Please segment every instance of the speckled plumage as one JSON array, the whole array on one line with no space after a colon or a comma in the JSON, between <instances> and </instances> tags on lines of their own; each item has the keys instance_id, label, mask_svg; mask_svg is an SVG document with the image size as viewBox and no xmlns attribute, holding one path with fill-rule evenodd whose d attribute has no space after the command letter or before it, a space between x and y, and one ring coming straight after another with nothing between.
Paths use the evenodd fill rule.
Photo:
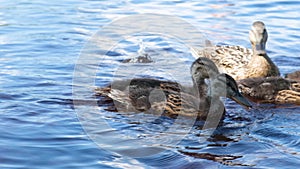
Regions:
<instances>
[{"instance_id":1,"label":"speckled plumage","mask_svg":"<svg viewBox=\"0 0 300 169\"><path fill-rule=\"evenodd\" d=\"M265 47L268 35L263 22L257 21L253 23L252 28L249 33L250 41L252 45L252 50L241 46L210 46L206 47L202 50L194 48L191 50L195 57L206 57L214 61L214 62L222 72L226 73L232 76L236 80L255 77L260 77L279 76L280 74L279 70L273 62L268 56L266 52Z\"/></svg>"},{"instance_id":2,"label":"speckled plumage","mask_svg":"<svg viewBox=\"0 0 300 169\"><path fill-rule=\"evenodd\" d=\"M284 78L280 77L268 77L266 78L250 78L237 81L238 85L239 88L243 95L255 102L262 103L285 104L293 104L300 105L300 83L294 80Z\"/></svg>"},{"instance_id":3,"label":"speckled plumage","mask_svg":"<svg viewBox=\"0 0 300 169\"><path fill-rule=\"evenodd\" d=\"M290 73L286 74L285 77L296 81L300 82L300 70Z\"/></svg>"},{"instance_id":4,"label":"speckled plumage","mask_svg":"<svg viewBox=\"0 0 300 169\"><path fill-rule=\"evenodd\" d=\"M228 75L219 73L217 68L211 60L206 58L199 58L191 65L191 72L194 84L192 88L184 87L175 82L144 78L121 81L117 81L106 87L96 89L96 95L102 96L103 101L100 103L109 103L110 108L106 109L111 111L136 112L147 112L166 115L171 117L181 115L191 117L196 117L199 119L205 119L210 111L214 112L213 114L217 116L220 115L224 115L225 107L218 97L222 96L226 96L247 107L251 107L250 103L239 93L235 80ZM209 86L205 83L205 79L210 79L210 84Z\"/></svg>"}]
</instances>

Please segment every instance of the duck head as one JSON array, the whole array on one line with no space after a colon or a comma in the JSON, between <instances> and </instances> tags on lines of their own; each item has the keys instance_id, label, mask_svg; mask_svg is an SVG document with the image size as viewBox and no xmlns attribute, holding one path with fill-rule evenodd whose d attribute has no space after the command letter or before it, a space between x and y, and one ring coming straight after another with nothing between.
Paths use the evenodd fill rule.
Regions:
<instances>
[{"instance_id":1,"label":"duck head","mask_svg":"<svg viewBox=\"0 0 300 169\"><path fill-rule=\"evenodd\" d=\"M212 60L202 57L200 57L196 60L195 60L191 66L191 73L195 88L197 86L200 96L208 96L212 98L226 97L231 99L240 104L248 108L252 107L251 106L251 105L247 99L243 96L240 93L236 82L230 75L226 74L220 74L218 69L217 67ZM209 87L205 82L205 79L209 79L210 81Z\"/></svg>"},{"instance_id":2,"label":"duck head","mask_svg":"<svg viewBox=\"0 0 300 169\"><path fill-rule=\"evenodd\" d=\"M252 49L255 54L266 54L266 43L268 38L268 34L264 23L260 21L257 21L253 23L250 31L249 32L249 38L252 45Z\"/></svg>"},{"instance_id":3,"label":"duck head","mask_svg":"<svg viewBox=\"0 0 300 169\"><path fill-rule=\"evenodd\" d=\"M195 60L191 66L191 72L192 78L194 82L194 85L195 83L197 87L198 86L205 83L205 79L211 78L215 78L219 73L217 66L214 63L214 62L207 58L203 57L200 57L196 60Z\"/></svg>"},{"instance_id":4,"label":"duck head","mask_svg":"<svg viewBox=\"0 0 300 169\"><path fill-rule=\"evenodd\" d=\"M248 100L240 93L236 82L230 75L226 74L219 74L216 78L211 81L210 90L210 95L212 98L221 97L225 97L229 98L233 100L239 104L248 108L251 108L252 106Z\"/></svg>"}]
</instances>

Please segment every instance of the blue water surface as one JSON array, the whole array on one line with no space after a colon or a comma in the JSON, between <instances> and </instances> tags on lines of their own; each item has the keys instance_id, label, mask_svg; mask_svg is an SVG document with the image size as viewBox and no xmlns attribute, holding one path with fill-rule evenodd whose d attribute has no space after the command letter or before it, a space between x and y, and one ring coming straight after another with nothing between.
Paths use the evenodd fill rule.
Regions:
<instances>
[{"instance_id":1,"label":"blue water surface","mask_svg":"<svg viewBox=\"0 0 300 169\"><path fill-rule=\"evenodd\" d=\"M300 2L296 0L239 1L223 0L186 1L178 0L169 1L153 0L149 1L125 0L115 1L77 0L53 1L35 0L21 0L17 1L3 1L0 5L0 147L0 168L53 168L57 169L78 168L82 169L97 168L278 168L298 168L300 164L300 107L255 109L248 111L230 101L225 103L229 115L225 120L226 126L216 131L216 135L199 144L202 133L196 127L177 144L170 144L157 142L156 146L164 150L147 157L135 158L116 153L100 146L84 129L73 105L72 91L74 70L81 53L100 28L118 19L136 14L153 13L177 16L192 24L214 43L240 45L250 47L248 40L248 32L253 20L263 20L267 26L269 36L267 48L270 57L278 66L282 74L298 70L300 66L300 12ZM140 115L136 119L120 114L106 112L101 109L92 113L99 113L113 129L132 137L148 137L173 123L168 119L161 119L160 123L151 123L153 117ZM110 53L110 59L94 65L99 67L97 77L87 77L95 79L95 85L103 86L111 80L116 66L123 60L137 54L140 47L138 39L133 37L120 42L113 47L115 53ZM194 59L189 55L185 57L187 47L178 42L157 36L148 38L145 43L150 49L145 51L157 56L164 54L181 58L178 60L167 60L174 65L189 65ZM110 146L119 148L112 129L103 134L107 141L112 137ZM149 75L164 79L175 80L162 70L156 70L155 74ZM83 110L91 107L89 100L94 98L92 94L81 100ZM153 150L146 145L139 151ZM189 69L184 69L181 73L188 73ZM173 66L165 66L166 69L173 69ZM137 70L142 69L139 65L135 65ZM177 66L176 71L184 67ZM140 148L133 145L129 148ZM87 86L93 91L93 86Z\"/></svg>"}]
</instances>

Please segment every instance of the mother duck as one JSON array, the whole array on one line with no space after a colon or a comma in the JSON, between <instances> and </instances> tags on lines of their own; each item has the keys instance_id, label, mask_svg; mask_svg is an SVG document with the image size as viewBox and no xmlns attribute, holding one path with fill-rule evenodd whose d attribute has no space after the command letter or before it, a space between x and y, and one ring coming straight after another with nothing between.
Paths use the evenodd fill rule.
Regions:
<instances>
[{"instance_id":1,"label":"mother duck","mask_svg":"<svg viewBox=\"0 0 300 169\"><path fill-rule=\"evenodd\" d=\"M252 46L252 50L239 46L215 46L207 47L202 50L194 48L191 50L194 56L199 57L206 57L211 59L217 65L219 69L226 73L230 75L236 80L255 77L260 77L279 76L280 74L279 70L273 62L268 56L266 52L266 43L268 38L268 34L264 23L260 21L257 21L252 24L252 28L249 32L249 38Z\"/></svg>"}]
</instances>

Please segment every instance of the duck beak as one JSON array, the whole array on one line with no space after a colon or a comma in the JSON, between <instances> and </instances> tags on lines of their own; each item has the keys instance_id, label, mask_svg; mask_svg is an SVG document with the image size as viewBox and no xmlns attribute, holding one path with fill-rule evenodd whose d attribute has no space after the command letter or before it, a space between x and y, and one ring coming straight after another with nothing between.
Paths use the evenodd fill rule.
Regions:
<instances>
[{"instance_id":1,"label":"duck beak","mask_svg":"<svg viewBox=\"0 0 300 169\"><path fill-rule=\"evenodd\" d=\"M243 96L239 93L235 94L237 95L231 97L232 101L233 100L239 104L244 106L249 109L250 108L252 108L252 106L250 102Z\"/></svg>"}]
</instances>

